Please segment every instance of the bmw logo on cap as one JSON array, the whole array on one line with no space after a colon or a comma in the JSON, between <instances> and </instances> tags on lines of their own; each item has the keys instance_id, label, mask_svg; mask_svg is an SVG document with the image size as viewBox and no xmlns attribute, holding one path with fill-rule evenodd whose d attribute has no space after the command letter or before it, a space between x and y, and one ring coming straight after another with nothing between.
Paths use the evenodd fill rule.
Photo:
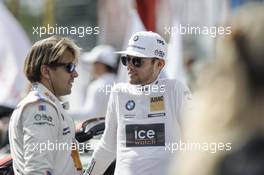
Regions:
<instances>
[{"instance_id":1,"label":"bmw logo on cap","mask_svg":"<svg viewBox=\"0 0 264 175\"><path fill-rule=\"evenodd\" d=\"M134 36L133 40L136 41L140 38L139 37L137 34L136 36Z\"/></svg>"},{"instance_id":2,"label":"bmw logo on cap","mask_svg":"<svg viewBox=\"0 0 264 175\"><path fill-rule=\"evenodd\" d=\"M126 109L130 111L134 109L135 107L135 102L133 100L129 100L126 104Z\"/></svg>"}]
</instances>

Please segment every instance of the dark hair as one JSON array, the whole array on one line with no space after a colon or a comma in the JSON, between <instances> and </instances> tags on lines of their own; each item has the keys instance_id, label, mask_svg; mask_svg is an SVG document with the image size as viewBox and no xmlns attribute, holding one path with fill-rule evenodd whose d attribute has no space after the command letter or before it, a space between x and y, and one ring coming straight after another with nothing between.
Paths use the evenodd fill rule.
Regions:
<instances>
[{"instance_id":1,"label":"dark hair","mask_svg":"<svg viewBox=\"0 0 264 175\"><path fill-rule=\"evenodd\" d=\"M264 137L259 135L257 135L251 139L240 149L226 156L220 163L218 167L218 170L217 175L263 175L264 173Z\"/></svg>"},{"instance_id":2,"label":"dark hair","mask_svg":"<svg viewBox=\"0 0 264 175\"><path fill-rule=\"evenodd\" d=\"M248 48L249 48L249 44L247 40L246 35L239 31L235 34L234 35L234 40L235 46L237 50L238 55L241 61L244 63L248 76L249 83L251 88L252 88L252 92L257 92L255 91L263 90L264 86L264 78L263 80L264 74L264 62L262 61L264 54L256 53L251 53Z\"/></svg>"},{"instance_id":3,"label":"dark hair","mask_svg":"<svg viewBox=\"0 0 264 175\"><path fill-rule=\"evenodd\" d=\"M108 65L105 65L107 70L107 72L112 73L116 73L117 72L117 68L114 68Z\"/></svg>"}]
</instances>

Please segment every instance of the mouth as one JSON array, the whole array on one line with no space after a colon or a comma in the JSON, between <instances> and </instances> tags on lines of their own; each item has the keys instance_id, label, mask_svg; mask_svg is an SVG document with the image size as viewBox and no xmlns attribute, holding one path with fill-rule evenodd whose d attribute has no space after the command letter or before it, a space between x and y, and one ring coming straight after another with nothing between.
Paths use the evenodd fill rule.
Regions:
<instances>
[{"instance_id":1,"label":"mouth","mask_svg":"<svg viewBox=\"0 0 264 175\"><path fill-rule=\"evenodd\" d=\"M72 79L69 83L70 86L72 86L74 82Z\"/></svg>"},{"instance_id":2,"label":"mouth","mask_svg":"<svg viewBox=\"0 0 264 175\"><path fill-rule=\"evenodd\" d=\"M128 75L131 77L136 75L138 73L134 72L128 72Z\"/></svg>"}]
</instances>

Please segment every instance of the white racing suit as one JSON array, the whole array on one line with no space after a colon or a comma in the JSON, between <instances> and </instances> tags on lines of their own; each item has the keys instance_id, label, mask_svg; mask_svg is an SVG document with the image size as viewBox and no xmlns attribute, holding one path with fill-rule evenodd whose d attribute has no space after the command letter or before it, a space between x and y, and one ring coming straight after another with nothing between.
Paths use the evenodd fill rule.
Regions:
<instances>
[{"instance_id":1,"label":"white racing suit","mask_svg":"<svg viewBox=\"0 0 264 175\"><path fill-rule=\"evenodd\" d=\"M170 160L172 156L170 145L179 141L181 135L180 114L186 100L190 99L190 91L178 81L170 79L158 79L149 85L143 86L138 86L127 84L117 84L112 90L110 97L106 118L106 128L99 145L93 155L91 163L85 173L87 175L101 175L116 157L116 164L115 175L166 175L169 168Z\"/></svg>"},{"instance_id":2,"label":"white racing suit","mask_svg":"<svg viewBox=\"0 0 264 175\"><path fill-rule=\"evenodd\" d=\"M82 174L82 169L78 151L76 147L72 147L72 143L78 143L75 139L75 128L74 121L65 112L59 100L46 88L41 83L33 84L32 91L19 103L11 117L9 128L9 136L11 151L11 155L13 159L13 168L16 175L78 175Z\"/></svg>"}]
</instances>

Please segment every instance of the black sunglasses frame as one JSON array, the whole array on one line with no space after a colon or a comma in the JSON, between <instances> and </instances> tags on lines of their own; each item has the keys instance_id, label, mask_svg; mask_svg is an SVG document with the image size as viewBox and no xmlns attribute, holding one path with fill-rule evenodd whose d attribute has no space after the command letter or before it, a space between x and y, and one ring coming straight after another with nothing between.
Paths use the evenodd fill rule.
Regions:
<instances>
[{"instance_id":1,"label":"black sunglasses frame","mask_svg":"<svg viewBox=\"0 0 264 175\"><path fill-rule=\"evenodd\" d=\"M131 61L132 65L138 68L141 67L144 62L143 58L144 60L144 58L129 56L121 56L121 61L124 66L126 66L129 64L127 63Z\"/></svg>"},{"instance_id":2,"label":"black sunglasses frame","mask_svg":"<svg viewBox=\"0 0 264 175\"><path fill-rule=\"evenodd\" d=\"M55 64L51 64L48 66L54 67L58 67L63 66L66 72L70 73L74 73L72 72L76 71L76 64L72 63L53 63Z\"/></svg>"}]
</instances>

